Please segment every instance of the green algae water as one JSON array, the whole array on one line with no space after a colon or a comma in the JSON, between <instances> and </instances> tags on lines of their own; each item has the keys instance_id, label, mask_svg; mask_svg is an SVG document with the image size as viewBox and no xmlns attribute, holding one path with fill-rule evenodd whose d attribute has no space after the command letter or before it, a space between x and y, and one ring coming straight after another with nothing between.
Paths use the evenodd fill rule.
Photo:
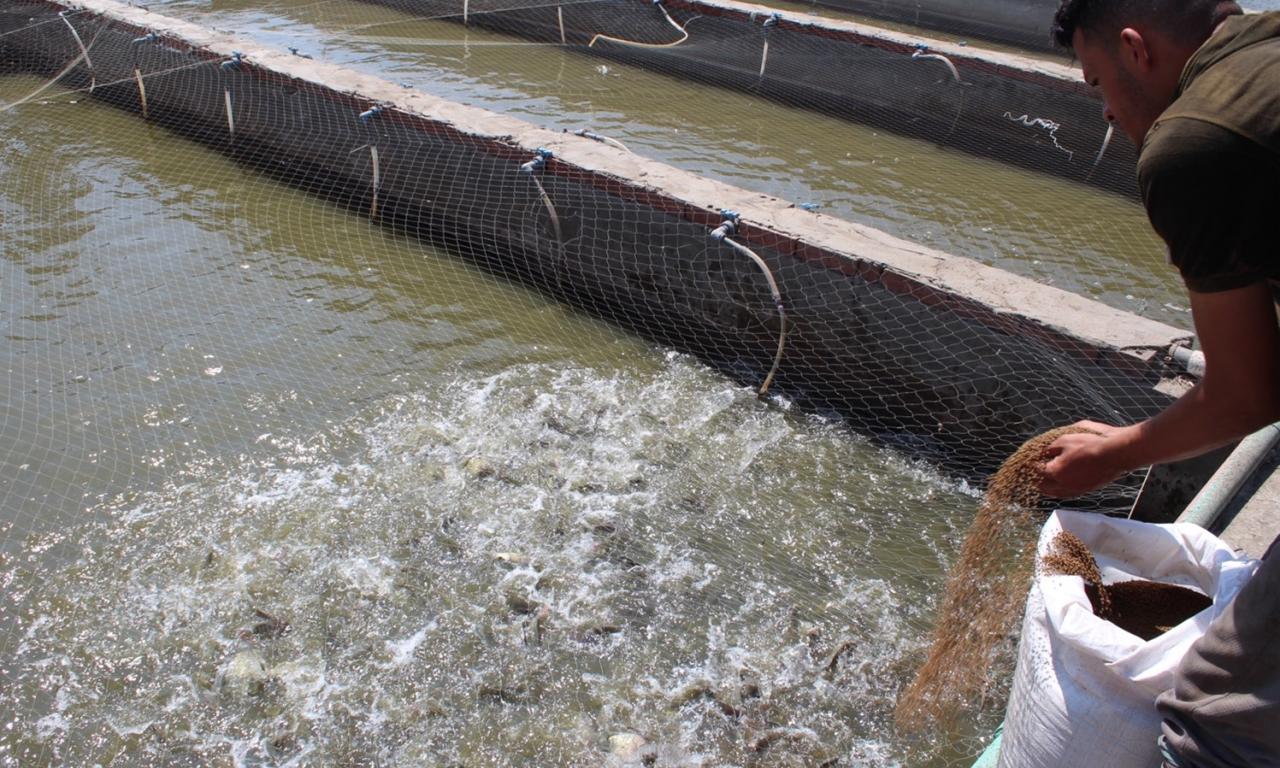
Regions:
<instances>
[{"instance_id":1,"label":"green algae water","mask_svg":"<svg viewBox=\"0 0 1280 768\"><path fill-rule=\"evenodd\" d=\"M946 567L977 501L969 489L781 401L764 402L688 357L664 351L240 167L191 143L76 94L54 90L0 115L0 320L4 397L0 420L0 765L233 766L966 765L1000 715L990 711L948 742L903 743L891 731L893 699L920 660ZM0 78L0 100L13 103L45 83L30 77Z\"/></svg>"},{"instance_id":2,"label":"green algae water","mask_svg":"<svg viewBox=\"0 0 1280 768\"><path fill-rule=\"evenodd\" d=\"M553 45L536 44L438 19L421 19L359 0L284 0L265 4L228 0L212 3L171 0L151 6L157 11L221 29L240 30L265 44L349 66L447 99L510 115L553 130L590 129L623 143L634 152L707 177L802 204L816 204L820 212L865 224L905 239L997 267L1184 329L1191 326L1185 291L1138 202L1052 177L771 101L618 64ZM699 45L696 20L685 45ZM1011 101L1012 116L1022 115L1028 107Z\"/></svg>"}]
</instances>

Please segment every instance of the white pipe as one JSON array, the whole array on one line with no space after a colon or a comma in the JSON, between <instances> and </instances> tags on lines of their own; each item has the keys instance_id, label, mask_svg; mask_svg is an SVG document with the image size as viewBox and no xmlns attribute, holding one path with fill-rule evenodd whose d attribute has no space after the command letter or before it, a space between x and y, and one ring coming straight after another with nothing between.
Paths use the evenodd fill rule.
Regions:
<instances>
[{"instance_id":1,"label":"white pipe","mask_svg":"<svg viewBox=\"0 0 1280 768\"><path fill-rule=\"evenodd\" d=\"M1187 373L1198 378L1203 378L1205 371L1205 358L1203 352L1180 345L1175 345L1170 348L1169 353L1176 362L1183 366Z\"/></svg>"},{"instance_id":2,"label":"white pipe","mask_svg":"<svg viewBox=\"0 0 1280 768\"><path fill-rule=\"evenodd\" d=\"M1234 500L1242 488L1275 445L1280 442L1280 424L1272 424L1250 435L1242 440L1197 494L1178 518L1178 523L1192 523L1206 529L1212 527L1228 504Z\"/></svg>"}]
</instances>

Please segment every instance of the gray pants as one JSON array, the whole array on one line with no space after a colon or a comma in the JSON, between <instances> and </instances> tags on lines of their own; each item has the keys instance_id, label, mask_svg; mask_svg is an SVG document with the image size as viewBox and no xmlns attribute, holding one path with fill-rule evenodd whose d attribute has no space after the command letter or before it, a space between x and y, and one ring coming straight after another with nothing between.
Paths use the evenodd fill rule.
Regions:
<instances>
[{"instance_id":1,"label":"gray pants","mask_svg":"<svg viewBox=\"0 0 1280 768\"><path fill-rule=\"evenodd\" d=\"M1280 768L1280 536L1273 542L1258 571L1206 633L1192 646L1176 671L1174 688L1160 695L1155 703L1163 719L1163 738L1178 758L1176 764L1188 768Z\"/></svg>"}]
</instances>

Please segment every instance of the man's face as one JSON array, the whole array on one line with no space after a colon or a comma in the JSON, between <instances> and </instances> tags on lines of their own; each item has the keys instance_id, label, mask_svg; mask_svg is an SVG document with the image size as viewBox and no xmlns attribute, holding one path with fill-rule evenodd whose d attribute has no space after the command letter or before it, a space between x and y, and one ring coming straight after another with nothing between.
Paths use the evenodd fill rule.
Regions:
<instances>
[{"instance_id":1,"label":"man's face","mask_svg":"<svg viewBox=\"0 0 1280 768\"><path fill-rule=\"evenodd\" d=\"M1082 66L1084 81L1102 92L1104 119L1120 128L1137 147L1141 147L1144 137L1160 111L1151 112L1144 100L1145 91L1137 75L1127 64L1123 42L1118 34L1109 39L1099 35L1089 36L1080 28L1073 35L1073 49Z\"/></svg>"}]
</instances>

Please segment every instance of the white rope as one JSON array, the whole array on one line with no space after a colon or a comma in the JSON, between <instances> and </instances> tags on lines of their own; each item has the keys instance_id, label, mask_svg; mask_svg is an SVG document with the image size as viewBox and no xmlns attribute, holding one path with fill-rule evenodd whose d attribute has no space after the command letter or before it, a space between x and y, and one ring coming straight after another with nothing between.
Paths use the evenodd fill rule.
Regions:
<instances>
[{"instance_id":1,"label":"white rope","mask_svg":"<svg viewBox=\"0 0 1280 768\"><path fill-rule=\"evenodd\" d=\"M142 115L145 121L148 117L148 103L143 78L139 68L135 66L133 70L138 89Z\"/></svg>"},{"instance_id":2,"label":"white rope","mask_svg":"<svg viewBox=\"0 0 1280 768\"><path fill-rule=\"evenodd\" d=\"M1068 155L1069 159L1074 157L1074 153L1060 144L1056 135L1057 131L1062 127L1060 123L1044 118L1030 118L1028 113L1016 118L1011 112L1005 111L1004 117L1013 122L1018 122L1028 127L1037 127L1042 128L1047 132L1055 147Z\"/></svg>"},{"instance_id":3,"label":"white rope","mask_svg":"<svg viewBox=\"0 0 1280 768\"><path fill-rule=\"evenodd\" d=\"M79 46L84 60L89 70L90 76L89 94L93 92L96 81L96 76L93 64L89 55L87 48L78 32L69 20L67 16L60 13L59 16L64 22Z\"/></svg>"},{"instance_id":4,"label":"white rope","mask_svg":"<svg viewBox=\"0 0 1280 768\"><path fill-rule=\"evenodd\" d=\"M24 104L30 101L56 83L59 79L65 75L83 59L83 53L75 58L65 67L51 79L24 98L18 100L0 107L0 111L8 111L16 107Z\"/></svg>"},{"instance_id":5,"label":"white rope","mask_svg":"<svg viewBox=\"0 0 1280 768\"><path fill-rule=\"evenodd\" d=\"M660 3L658 7L670 25L682 34L681 38L673 42L657 44L645 43L618 38L602 34L597 34L588 42L588 48L593 47L598 40L604 40L634 47L649 48L668 48L678 46L690 37L685 28L676 23Z\"/></svg>"},{"instance_id":6,"label":"white rope","mask_svg":"<svg viewBox=\"0 0 1280 768\"><path fill-rule=\"evenodd\" d=\"M224 88L224 103L227 122L230 134L234 137L235 131L235 125L231 98L230 87Z\"/></svg>"},{"instance_id":7,"label":"white rope","mask_svg":"<svg viewBox=\"0 0 1280 768\"><path fill-rule=\"evenodd\" d=\"M764 381L759 389L758 394L763 396L767 393L778 370L784 353L787 329L787 319L782 298L779 287L767 263L752 250L726 236L723 241L728 244L741 254L751 259L762 271L768 283L778 314L780 323L776 350L772 365Z\"/></svg>"},{"instance_id":8,"label":"white rope","mask_svg":"<svg viewBox=\"0 0 1280 768\"><path fill-rule=\"evenodd\" d=\"M948 57L940 54L931 53L927 53L922 49L917 49L913 54L911 58L914 60L934 60L943 63L949 70L956 83L961 83L961 77L957 68Z\"/></svg>"},{"instance_id":9,"label":"white rope","mask_svg":"<svg viewBox=\"0 0 1280 768\"><path fill-rule=\"evenodd\" d=\"M0 111L5 111L24 104L30 101L54 84L82 60L82 56L77 56L62 70L50 80L29 95L19 100L0 107ZM208 65L209 61L200 61L150 73L144 76L144 79ZM117 80L109 81L99 84L100 87L107 87L130 81L134 77L126 77ZM75 95L89 92L87 88L68 88L65 92L69 95Z\"/></svg>"}]
</instances>

